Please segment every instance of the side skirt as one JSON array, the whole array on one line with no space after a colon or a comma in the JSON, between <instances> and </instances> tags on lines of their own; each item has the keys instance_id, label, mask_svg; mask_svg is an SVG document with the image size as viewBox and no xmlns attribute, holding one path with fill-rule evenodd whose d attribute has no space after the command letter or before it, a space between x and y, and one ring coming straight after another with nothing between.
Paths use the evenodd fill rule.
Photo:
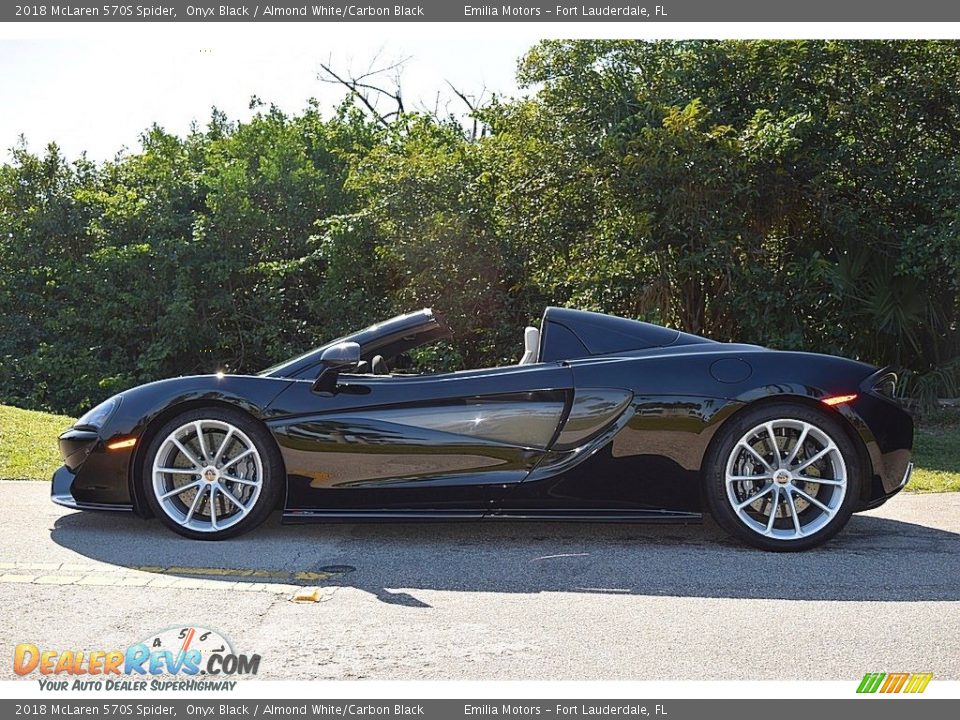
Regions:
<instances>
[{"instance_id":1,"label":"side skirt","mask_svg":"<svg viewBox=\"0 0 960 720\"><path fill-rule=\"evenodd\" d=\"M397 510L334 510L320 509L318 510L287 510L283 512L282 519L283 524L300 524L314 522L425 522L468 521L478 521L484 517L483 511L455 511L439 510L435 511Z\"/></svg>"},{"instance_id":2,"label":"side skirt","mask_svg":"<svg viewBox=\"0 0 960 720\"><path fill-rule=\"evenodd\" d=\"M702 521L704 514L695 512L652 510L515 510L487 512L473 511L427 510L320 510L284 511L281 521L286 524L298 524L316 522L432 522L494 520L502 521L639 523L697 523Z\"/></svg>"},{"instance_id":3,"label":"side skirt","mask_svg":"<svg viewBox=\"0 0 960 720\"><path fill-rule=\"evenodd\" d=\"M677 523L702 522L703 513L683 511L651 510L552 510L534 509L528 510L512 509L508 511L496 511L486 515L483 519L498 520L557 521L568 522L648 523L652 522Z\"/></svg>"}]
</instances>

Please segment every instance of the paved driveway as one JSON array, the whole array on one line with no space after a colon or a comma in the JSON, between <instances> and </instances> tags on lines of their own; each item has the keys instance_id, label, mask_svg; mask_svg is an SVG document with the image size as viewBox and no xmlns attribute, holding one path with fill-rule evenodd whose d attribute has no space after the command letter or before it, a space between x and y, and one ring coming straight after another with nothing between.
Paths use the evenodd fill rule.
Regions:
<instances>
[{"instance_id":1,"label":"paved driveway","mask_svg":"<svg viewBox=\"0 0 960 720\"><path fill-rule=\"evenodd\" d=\"M28 642L55 649L113 649L142 639L154 631L176 624L217 628L241 651L262 654L260 678L493 679L857 679L866 671L931 671L940 679L960 679L960 495L902 495L877 510L854 518L844 533L821 550L791 555L768 554L736 545L711 523L695 526L562 525L537 523L280 525L278 516L250 535L220 543L188 541L169 532L159 523L122 515L76 513L50 504L46 484L0 482L0 651L10 658L14 644ZM0 663L0 678L13 677L10 661ZM294 602L294 595L312 595L317 602Z\"/></svg>"}]
</instances>

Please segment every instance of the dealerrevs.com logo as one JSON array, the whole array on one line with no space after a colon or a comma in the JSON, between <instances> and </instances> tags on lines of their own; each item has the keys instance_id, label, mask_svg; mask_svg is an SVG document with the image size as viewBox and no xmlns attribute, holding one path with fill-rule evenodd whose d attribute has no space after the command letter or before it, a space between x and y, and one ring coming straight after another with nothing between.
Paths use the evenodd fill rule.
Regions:
<instances>
[{"instance_id":1,"label":"dealerrevs.com logo","mask_svg":"<svg viewBox=\"0 0 960 720\"><path fill-rule=\"evenodd\" d=\"M861 681L856 692L871 694L875 693L892 694L897 693L916 694L923 693L933 676L933 673L866 673Z\"/></svg>"},{"instance_id":2,"label":"dealerrevs.com logo","mask_svg":"<svg viewBox=\"0 0 960 720\"><path fill-rule=\"evenodd\" d=\"M232 690L237 683L230 677L257 675L261 658L259 654L237 653L229 640L217 631L197 626L175 626L156 632L124 649L64 650L41 648L31 643L19 643L14 650L13 669L17 675L25 677L37 675L42 690L116 690L131 691L158 690ZM65 675L73 679L62 679Z\"/></svg>"}]
</instances>

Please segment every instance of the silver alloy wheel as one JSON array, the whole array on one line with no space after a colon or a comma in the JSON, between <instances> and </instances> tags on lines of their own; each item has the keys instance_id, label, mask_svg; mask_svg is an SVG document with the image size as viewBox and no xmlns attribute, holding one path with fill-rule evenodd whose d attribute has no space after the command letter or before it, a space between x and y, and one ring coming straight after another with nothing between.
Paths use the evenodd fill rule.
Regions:
<instances>
[{"instance_id":1,"label":"silver alloy wheel","mask_svg":"<svg viewBox=\"0 0 960 720\"><path fill-rule=\"evenodd\" d=\"M746 526L760 535L778 540L798 540L816 533L828 524L841 507L847 490L847 476L846 465L838 446L828 434L813 424L795 419L784 418L767 421L754 427L740 438L731 452L726 464L725 481L728 500L736 515Z\"/></svg>"},{"instance_id":2,"label":"silver alloy wheel","mask_svg":"<svg viewBox=\"0 0 960 720\"><path fill-rule=\"evenodd\" d=\"M262 490L263 468L260 454L252 440L239 428L223 420L203 419L186 423L168 435L155 455L152 468L153 492L163 512L183 527L199 532L218 532L230 527L243 519L255 506Z\"/></svg>"}]
</instances>

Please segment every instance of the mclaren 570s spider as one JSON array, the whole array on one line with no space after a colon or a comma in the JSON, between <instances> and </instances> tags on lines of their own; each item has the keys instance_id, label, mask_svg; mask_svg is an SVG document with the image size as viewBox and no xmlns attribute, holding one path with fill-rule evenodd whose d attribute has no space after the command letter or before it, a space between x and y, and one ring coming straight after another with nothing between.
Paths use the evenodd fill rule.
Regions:
<instances>
[{"instance_id":1,"label":"mclaren 570s spider","mask_svg":"<svg viewBox=\"0 0 960 720\"><path fill-rule=\"evenodd\" d=\"M255 375L202 375L153 382L122 392L90 410L58 438L64 465L52 476L53 501L76 509L128 511L159 519L179 534L196 539L222 539L250 530L278 508L285 522L349 520L537 520L692 522L709 512L724 529L746 543L768 550L791 551L815 547L835 535L855 512L880 505L903 488L910 476L913 422L895 399L896 376L888 370L837 357L724 343L643 322L550 306L538 328L525 328L523 357L514 365L436 373L403 372L411 350L449 338L444 320L427 309L390 319L333 341Z\"/></svg>"}]
</instances>

